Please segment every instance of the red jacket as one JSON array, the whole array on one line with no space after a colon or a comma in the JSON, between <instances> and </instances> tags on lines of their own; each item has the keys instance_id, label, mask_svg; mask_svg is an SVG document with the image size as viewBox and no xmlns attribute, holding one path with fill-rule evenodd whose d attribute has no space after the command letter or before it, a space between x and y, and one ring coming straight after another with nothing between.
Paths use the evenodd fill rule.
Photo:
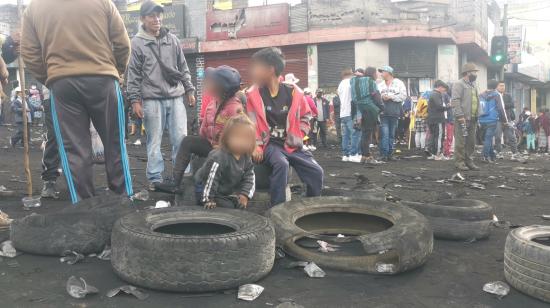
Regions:
<instances>
[{"instance_id":1,"label":"red jacket","mask_svg":"<svg viewBox=\"0 0 550 308\"><path fill-rule=\"evenodd\" d=\"M220 135L225 126L225 123L231 118L239 114L244 113L243 105L236 95L228 100L222 110L218 114L216 120L215 118L219 103L214 100L210 101L206 107L203 121L202 121L200 129L200 136L207 139L211 145L217 145L219 140Z\"/></svg>"},{"instance_id":2,"label":"red jacket","mask_svg":"<svg viewBox=\"0 0 550 308\"><path fill-rule=\"evenodd\" d=\"M287 120L287 136L285 142L285 150L290 153L302 148L304 136L308 134L310 129L311 111L303 93L299 87L294 85L293 96L292 101ZM270 136L270 128L267 122L264 104L258 87L254 85L247 92L247 113L249 117L256 125L256 137L258 148L262 153L269 142Z\"/></svg>"},{"instance_id":3,"label":"red jacket","mask_svg":"<svg viewBox=\"0 0 550 308\"><path fill-rule=\"evenodd\" d=\"M313 98L309 96L305 96L307 102L309 107L310 107L311 113L312 111L312 116L316 118L318 116L318 112L316 104Z\"/></svg>"}]
</instances>

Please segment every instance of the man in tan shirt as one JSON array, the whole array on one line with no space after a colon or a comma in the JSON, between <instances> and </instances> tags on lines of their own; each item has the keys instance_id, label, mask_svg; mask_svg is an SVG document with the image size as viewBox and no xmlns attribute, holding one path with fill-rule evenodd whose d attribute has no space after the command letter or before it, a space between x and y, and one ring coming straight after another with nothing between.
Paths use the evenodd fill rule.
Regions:
<instances>
[{"instance_id":1,"label":"man in tan shirt","mask_svg":"<svg viewBox=\"0 0 550 308\"><path fill-rule=\"evenodd\" d=\"M133 194L124 137L124 108L118 80L125 73L130 53L130 41L121 17L111 0L41 0L31 2L25 12L23 26L21 53L27 68L37 80L46 85L51 91L51 111L62 164L72 202L92 197L95 193L93 184L92 151L90 131L90 120L92 121L104 144L106 170L109 188L117 194Z\"/></svg>"}]
</instances>

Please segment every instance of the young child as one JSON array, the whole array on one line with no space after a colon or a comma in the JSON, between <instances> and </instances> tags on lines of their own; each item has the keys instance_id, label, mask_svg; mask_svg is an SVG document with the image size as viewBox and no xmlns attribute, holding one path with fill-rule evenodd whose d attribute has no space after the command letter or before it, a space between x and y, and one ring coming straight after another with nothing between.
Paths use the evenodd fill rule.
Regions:
<instances>
[{"instance_id":1,"label":"young child","mask_svg":"<svg viewBox=\"0 0 550 308\"><path fill-rule=\"evenodd\" d=\"M529 112L529 111L525 114L529 117L526 117L522 125L522 130L524 135L526 135L527 145L526 149L528 152L535 151L535 142L536 138L535 129L535 120L534 115Z\"/></svg>"},{"instance_id":2,"label":"young child","mask_svg":"<svg viewBox=\"0 0 550 308\"><path fill-rule=\"evenodd\" d=\"M415 144L418 151L426 150L427 133L428 129L427 125L428 107L428 100L431 94L431 91L426 91L418 100L415 110Z\"/></svg>"},{"instance_id":3,"label":"young child","mask_svg":"<svg viewBox=\"0 0 550 308\"><path fill-rule=\"evenodd\" d=\"M232 118L226 123L220 139L220 147L210 152L204 166L200 168L195 177L196 182L204 188L200 200L206 209L211 209L216 207L237 208L247 208L248 202L254 195L255 187L255 180L254 167L251 156L256 147L256 127L246 115L242 114Z\"/></svg>"}]
</instances>

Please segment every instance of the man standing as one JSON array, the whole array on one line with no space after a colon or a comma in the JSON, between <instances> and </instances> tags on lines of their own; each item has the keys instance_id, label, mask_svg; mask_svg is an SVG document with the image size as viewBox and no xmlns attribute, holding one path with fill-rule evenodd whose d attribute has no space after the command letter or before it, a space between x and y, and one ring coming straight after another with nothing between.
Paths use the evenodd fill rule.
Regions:
<instances>
[{"instance_id":1,"label":"man standing","mask_svg":"<svg viewBox=\"0 0 550 308\"><path fill-rule=\"evenodd\" d=\"M43 182L43 186L41 194L41 197L46 198L58 198L58 192L56 188L56 181L60 174L59 174L58 170L60 162L58 147L55 137L51 111L51 99L49 90L45 85L42 88L43 99L44 115L46 131L44 135L45 142L43 150L42 163L42 172L41 177Z\"/></svg>"},{"instance_id":2,"label":"man standing","mask_svg":"<svg viewBox=\"0 0 550 308\"><path fill-rule=\"evenodd\" d=\"M247 92L247 114L256 125L257 148L253 155L253 160L257 163L264 161L273 168L270 178L270 185L271 205L276 205L286 201L286 189L290 167L292 166L306 186L306 197L320 196L323 185L323 169L315 160L310 152L303 150L303 139L309 132L310 128L311 112L301 89L295 85L288 85L280 82L279 77L286 66L284 57L279 48L264 48L252 55L252 73L254 84Z\"/></svg>"},{"instance_id":3,"label":"man standing","mask_svg":"<svg viewBox=\"0 0 550 308\"><path fill-rule=\"evenodd\" d=\"M322 147L327 148L327 120L330 115L330 102L323 97L324 91L320 87L316 92L316 96L314 99L315 105L317 109L317 115L316 119L318 127L318 134L320 135ZM313 143L317 147L318 137L315 133Z\"/></svg>"},{"instance_id":4,"label":"man standing","mask_svg":"<svg viewBox=\"0 0 550 308\"><path fill-rule=\"evenodd\" d=\"M475 149L477 124L478 120L479 104L479 96L477 87L475 83L478 70L474 63L465 63L461 71L462 78L453 84L451 102L455 123L454 138L455 136L455 167L459 170L463 171L470 170L479 170L479 167L474 164L472 156Z\"/></svg>"},{"instance_id":5,"label":"man standing","mask_svg":"<svg viewBox=\"0 0 550 308\"><path fill-rule=\"evenodd\" d=\"M381 73L383 80L378 86L384 105L384 109L380 116L381 125L380 130L380 151L383 161L389 161L394 160L393 156L395 145L395 135L398 124L398 120L402 112L402 105L407 97L407 89L402 81L394 77L394 69L389 66L384 66L378 71Z\"/></svg>"},{"instance_id":6,"label":"man standing","mask_svg":"<svg viewBox=\"0 0 550 308\"><path fill-rule=\"evenodd\" d=\"M91 120L98 131L105 147L105 162L109 189L118 194L133 194L129 167L124 138L125 129L123 104L118 80L125 72L130 52L130 42L122 19L111 0L42 0L31 2L25 11L21 47L21 54L27 67L37 80L50 88L52 117L62 165L72 202L92 197L95 193L93 181L92 148L89 128Z\"/></svg>"},{"instance_id":7,"label":"man standing","mask_svg":"<svg viewBox=\"0 0 550 308\"><path fill-rule=\"evenodd\" d=\"M495 137L495 151L497 152L497 156L502 150L502 145L503 141L510 146L511 154L516 154L518 149L517 144L517 140L513 121L517 120L516 119L514 102L511 95L506 92L506 86L504 81L499 81L497 88L497 91L501 94L505 112L508 122L503 124L502 122L498 121Z\"/></svg>"},{"instance_id":8,"label":"man standing","mask_svg":"<svg viewBox=\"0 0 550 308\"><path fill-rule=\"evenodd\" d=\"M428 101L428 113L427 122L429 126L430 137L428 143L428 150L431 155L428 159L441 160L443 159L443 143L445 139L445 116L446 106L444 102L444 96L448 90L448 85L441 80L437 80L434 85L434 91L432 92Z\"/></svg>"},{"instance_id":9,"label":"man standing","mask_svg":"<svg viewBox=\"0 0 550 308\"><path fill-rule=\"evenodd\" d=\"M145 1L140 7L141 25L137 34L132 40L132 53L128 71L128 80L127 87L128 97L132 104L132 108L137 117L142 118L147 135L147 178L150 184L149 189L154 191L158 185L163 182L164 161L161 151L161 145L164 128L167 128L170 135L170 140L172 147L172 162L174 163L181 141L187 134L187 120L184 96L186 96L190 107L194 107L195 101L194 93L195 89L192 84L190 72L178 38L162 26L163 7L152 1Z\"/></svg>"},{"instance_id":10,"label":"man standing","mask_svg":"<svg viewBox=\"0 0 550 308\"><path fill-rule=\"evenodd\" d=\"M342 80L338 87L338 95L340 99L340 116L342 140L342 155L343 153L342 161L345 162L351 161L360 162L361 158L359 152L360 130L355 128L356 127L352 116L352 100L351 85L350 81L353 76L353 71L351 68L347 68L342 71Z\"/></svg>"},{"instance_id":11,"label":"man standing","mask_svg":"<svg viewBox=\"0 0 550 308\"><path fill-rule=\"evenodd\" d=\"M495 79L488 82L488 90L480 95L481 107L479 119L479 124L480 122L482 132L484 132L483 138L484 142L483 153L483 158L486 163L494 163L496 159L496 156L493 145L493 141L497 127L497 123L501 122L501 126L508 123L502 100L500 93L496 90L498 83Z\"/></svg>"}]
</instances>

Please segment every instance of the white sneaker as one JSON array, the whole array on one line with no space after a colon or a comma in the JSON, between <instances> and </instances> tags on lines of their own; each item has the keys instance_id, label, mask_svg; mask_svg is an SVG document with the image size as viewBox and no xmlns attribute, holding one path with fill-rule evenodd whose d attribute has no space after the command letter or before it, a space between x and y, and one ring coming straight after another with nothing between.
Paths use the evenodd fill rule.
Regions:
<instances>
[{"instance_id":1,"label":"white sneaker","mask_svg":"<svg viewBox=\"0 0 550 308\"><path fill-rule=\"evenodd\" d=\"M301 148L305 151L309 151L310 149L309 145L303 145L303 148Z\"/></svg>"},{"instance_id":2,"label":"white sneaker","mask_svg":"<svg viewBox=\"0 0 550 308\"><path fill-rule=\"evenodd\" d=\"M362 159L362 156L360 155L353 155L355 156L351 156L349 159L350 162L353 162L360 163Z\"/></svg>"},{"instance_id":3,"label":"white sneaker","mask_svg":"<svg viewBox=\"0 0 550 308\"><path fill-rule=\"evenodd\" d=\"M433 160L440 161L444 159L444 156L440 154L440 155L435 156L434 158L435 159Z\"/></svg>"},{"instance_id":4,"label":"white sneaker","mask_svg":"<svg viewBox=\"0 0 550 308\"><path fill-rule=\"evenodd\" d=\"M310 152L311 151L315 151L317 148L315 146L311 145L309 147Z\"/></svg>"},{"instance_id":5,"label":"white sneaker","mask_svg":"<svg viewBox=\"0 0 550 308\"><path fill-rule=\"evenodd\" d=\"M434 155L432 155L426 158L429 160L435 160L436 156Z\"/></svg>"},{"instance_id":6,"label":"white sneaker","mask_svg":"<svg viewBox=\"0 0 550 308\"><path fill-rule=\"evenodd\" d=\"M350 157L348 156L343 156L342 158L342 162L346 162L350 161Z\"/></svg>"}]
</instances>

